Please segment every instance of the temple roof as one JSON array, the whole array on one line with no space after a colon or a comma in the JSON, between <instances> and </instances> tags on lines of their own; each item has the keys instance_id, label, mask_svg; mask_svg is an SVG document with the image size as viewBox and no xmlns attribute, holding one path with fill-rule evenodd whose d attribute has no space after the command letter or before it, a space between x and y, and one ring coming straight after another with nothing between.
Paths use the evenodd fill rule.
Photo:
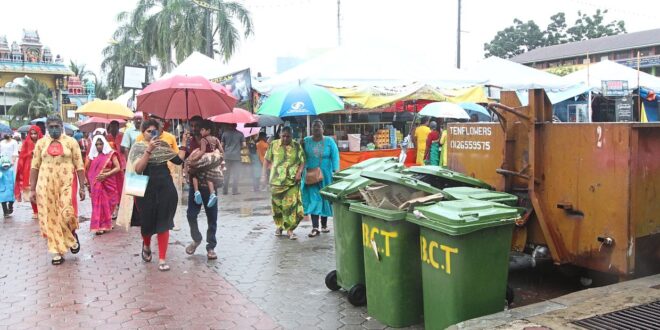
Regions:
<instances>
[{"instance_id":1,"label":"temple roof","mask_svg":"<svg viewBox=\"0 0 660 330\"><path fill-rule=\"evenodd\" d=\"M6 36L2 35L0 35L0 50L9 50L9 45Z\"/></svg>"},{"instance_id":2,"label":"temple roof","mask_svg":"<svg viewBox=\"0 0 660 330\"><path fill-rule=\"evenodd\" d=\"M24 62L0 61L0 72L28 73L54 74L61 75L70 76L74 74L67 66L62 63L44 63L40 62L36 63Z\"/></svg>"},{"instance_id":3,"label":"temple roof","mask_svg":"<svg viewBox=\"0 0 660 330\"><path fill-rule=\"evenodd\" d=\"M37 30L29 30L23 29L23 35L22 44L35 44L40 45L40 38Z\"/></svg>"}]
</instances>

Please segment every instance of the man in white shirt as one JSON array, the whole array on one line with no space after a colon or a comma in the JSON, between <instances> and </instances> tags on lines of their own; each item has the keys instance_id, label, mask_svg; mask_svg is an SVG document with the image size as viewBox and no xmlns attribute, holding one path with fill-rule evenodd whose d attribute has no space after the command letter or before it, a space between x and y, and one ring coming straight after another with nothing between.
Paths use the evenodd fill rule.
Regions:
<instances>
[{"instance_id":1,"label":"man in white shirt","mask_svg":"<svg viewBox=\"0 0 660 330\"><path fill-rule=\"evenodd\" d=\"M8 157L12 161L12 165L15 165L18 155L19 150L18 143L12 138L11 134L4 134L3 139L0 143L0 155Z\"/></svg>"}]
</instances>

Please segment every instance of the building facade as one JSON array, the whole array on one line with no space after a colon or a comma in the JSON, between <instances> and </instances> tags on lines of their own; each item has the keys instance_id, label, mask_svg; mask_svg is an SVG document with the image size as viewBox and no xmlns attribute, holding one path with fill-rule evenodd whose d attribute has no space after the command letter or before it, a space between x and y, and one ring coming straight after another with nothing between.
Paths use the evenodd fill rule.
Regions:
<instances>
[{"instance_id":1,"label":"building facade","mask_svg":"<svg viewBox=\"0 0 660 330\"><path fill-rule=\"evenodd\" d=\"M15 81L19 78L29 77L42 83L50 90L55 110L63 114L66 119L66 113L63 109L62 103L63 95L67 93L67 85L68 77L75 75L63 62L62 58L57 54L54 58L49 47L45 46L41 43L38 31L24 29L22 39L19 43L15 41L10 44L5 36L0 35L0 86L5 95L4 100L0 97L0 102L5 102L4 109L9 107L18 101L9 97L9 102L14 102L8 105L6 94L11 92L15 85Z\"/></svg>"},{"instance_id":2,"label":"building facade","mask_svg":"<svg viewBox=\"0 0 660 330\"><path fill-rule=\"evenodd\" d=\"M578 69L588 63L595 63L604 60L610 60L637 69L638 65L641 71L660 77L660 29L649 30L568 43L535 49L512 58L513 61L543 70L553 71L563 68L573 68Z\"/></svg>"}]
</instances>

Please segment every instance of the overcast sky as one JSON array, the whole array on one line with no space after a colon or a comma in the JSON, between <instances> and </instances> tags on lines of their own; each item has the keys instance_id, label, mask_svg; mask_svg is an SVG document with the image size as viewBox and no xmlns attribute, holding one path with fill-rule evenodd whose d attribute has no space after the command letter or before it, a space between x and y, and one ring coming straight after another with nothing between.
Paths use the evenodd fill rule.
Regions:
<instances>
[{"instance_id":1,"label":"overcast sky","mask_svg":"<svg viewBox=\"0 0 660 330\"><path fill-rule=\"evenodd\" d=\"M347 45L376 45L396 48L407 48L437 54L438 65L455 65L457 1L419 0L341 0L342 44ZM115 19L117 12L134 9L135 0L71 0L63 1L41 0L22 0L18 1L3 1L0 23L0 35L7 35L10 43L15 40L20 42L23 28L38 30L43 44L50 46L54 54L61 54L68 63L69 59L86 64L89 69L100 72L101 51L108 43L117 25ZM251 66L254 72L260 71L267 75L274 73L276 56L309 56L337 45L337 0L242 0L252 13L256 35L241 43L239 52L228 65L228 71ZM535 1L511 0L489 1L462 0L462 62L464 68L483 58L483 44L491 40L497 31L511 25L513 19L534 20L543 28L548 24L550 16L561 11L566 12L569 25L576 19L578 10L594 13L597 7L609 9L606 20L620 19L625 21L628 32L659 28L660 24L653 12L657 5L657 0L618 1L610 0L591 1L571 0Z\"/></svg>"}]
</instances>

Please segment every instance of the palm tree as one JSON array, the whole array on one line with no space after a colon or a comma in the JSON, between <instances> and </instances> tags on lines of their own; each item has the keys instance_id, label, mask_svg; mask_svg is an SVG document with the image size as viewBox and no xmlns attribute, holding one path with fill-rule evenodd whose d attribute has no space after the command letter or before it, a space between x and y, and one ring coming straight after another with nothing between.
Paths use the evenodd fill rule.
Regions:
<instances>
[{"instance_id":1,"label":"palm tree","mask_svg":"<svg viewBox=\"0 0 660 330\"><path fill-rule=\"evenodd\" d=\"M94 74L89 70L86 70L86 65L84 64L80 64L76 63L72 60L70 60L69 68L74 74L76 76L81 80L79 81L84 81L85 77L90 74Z\"/></svg>"},{"instance_id":2,"label":"palm tree","mask_svg":"<svg viewBox=\"0 0 660 330\"><path fill-rule=\"evenodd\" d=\"M53 111L52 98L49 89L43 83L27 77L23 79L23 83L17 85L16 89L17 90L9 94L20 99L20 101L13 105L8 111L14 116L14 119L18 119L26 117L32 119L46 116Z\"/></svg>"}]
</instances>

